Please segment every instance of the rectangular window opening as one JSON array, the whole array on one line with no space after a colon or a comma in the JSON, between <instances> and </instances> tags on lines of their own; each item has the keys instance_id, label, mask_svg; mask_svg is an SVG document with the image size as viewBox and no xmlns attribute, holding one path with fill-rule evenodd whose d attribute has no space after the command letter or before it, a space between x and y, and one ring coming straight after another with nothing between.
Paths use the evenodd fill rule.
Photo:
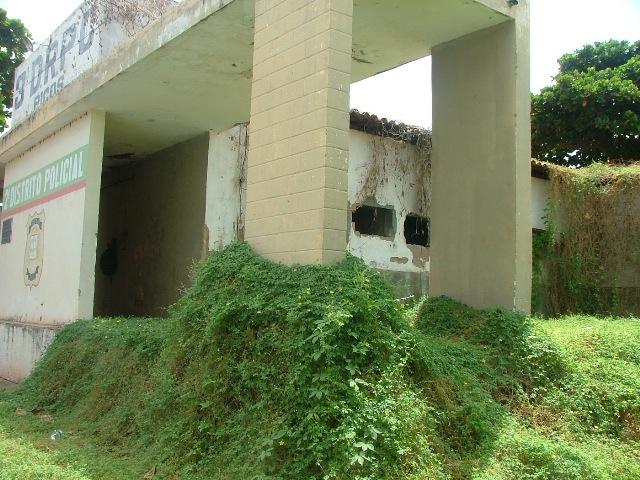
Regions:
<instances>
[{"instance_id":1,"label":"rectangular window opening","mask_svg":"<svg viewBox=\"0 0 640 480\"><path fill-rule=\"evenodd\" d=\"M2 223L1 240L0 244L7 244L11 242L12 236L12 226L13 218L9 218L11 219L4 220Z\"/></svg>"},{"instance_id":2,"label":"rectangular window opening","mask_svg":"<svg viewBox=\"0 0 640 480\"><path fill-rule=\"evenodd\" d=\"M393 208L376 206L362 205L352 212L352 221L354 224L355 231L363 235L376 236L388 238L394 237L396 229L395 222L395 212Z\"/></svg>"},{"instance_id":3,"label":"rectangular window opening","mask_svg":"<svg viewBox=\"0 0 640 480\"><path fill-rule=\"evenodd\" d=\"M404 227L404 233L406 244L415 245L426 247L430 247L430 222L427 218L415 215L408 215L405 220Z\"/></svg>"}]
</instances>

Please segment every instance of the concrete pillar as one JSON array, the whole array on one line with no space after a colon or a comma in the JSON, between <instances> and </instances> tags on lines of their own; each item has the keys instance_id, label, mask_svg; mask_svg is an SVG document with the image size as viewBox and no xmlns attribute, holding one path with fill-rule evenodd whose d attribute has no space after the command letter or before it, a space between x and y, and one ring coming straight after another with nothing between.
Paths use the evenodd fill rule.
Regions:
<instances>
[{"instance_id":1,"label":"concrete pillar","mask_svg":"<svg viewBox=\"0 0 640 480\"><path fill-rule=\"evenodd\" d=\"M219 133L210 133L208 156L205 222L207 230L208 243L207 247L208 251L218 251L236 241L244 239L246 188L246 177L247 145L248 141L246 125L238 125Z\"/></svg>"},{"instance_id":2,"label":"concrete pillar","mask_svg":"<svg viewBox=\"0 0 640 480\"><path fill-rule=\"evenodd\" d=\"M343 258L346 250L348 217L347 183L350 73L351 61L353 0L256 0L253 84L252 90L246 221L246 239L257 252L271 259L285 263L329 263Z\"/></svg>"},{"instance_id":3,"label":"concrete pillar","mask_svg":"<svg viewBox=\"0 0 640 480\"><path fill-rule=\"evenodd\" d=\"M527 5L524 1L515 18L495 27L469 35L433 48L433 86L432 227L430 295L447 295L478 308L498 306L525 312L530 312L531 276L531 220L529 42L529 14Z\"/></svg>"},{"instance_id":4,"label":"concrete pillar","mask_svg":"<svg viewBox=\"0 0 640 480\"><path fill-rule=\"evenodd\" d=\"M85 195L82 229L82 242L80 264L78 310L78 318L83 319L92 318L94 309L95 277L97 240L103 156L105 125L105 112L89 112L88 152Z\"/></svg>"}]
</instances>

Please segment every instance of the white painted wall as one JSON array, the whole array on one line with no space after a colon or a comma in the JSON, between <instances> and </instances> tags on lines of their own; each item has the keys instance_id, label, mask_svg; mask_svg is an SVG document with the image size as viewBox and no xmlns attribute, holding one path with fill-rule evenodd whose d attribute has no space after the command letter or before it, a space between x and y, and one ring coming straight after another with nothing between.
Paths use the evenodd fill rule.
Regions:
<instances>
[{"instance_id":1,"label":"white painted wall","mask_svg":"<svg viewBox=\"0 0 640 480\"><path fill-rule=\"evenodd\" d=\"M531 178L532 184L532 199L531 203L532 209L532 228L539 230L546 230L545 220L546 210L550 197L550 182L549 180L533 177Z\"/></svg>"},{"instance_id":2,"label":"white painted wall","mask_svg":"<svg viewBox=\"0 0 640 480\"><path fill-rule=\"evenodd\" d=\"M11 185L41 169L70 153L86 145L85 185L74 184L75 190L60 194L57 198L43 197L14 210L4 210L1 220L13 219L13 228L11 242L0 246L0 320L36 325L59 325L71 322L81 317L90 317L92 312L97 224L104 126L104 114L87 114L56 133L6 166L5 177L5 197L8 190L6 186ZM44 213L44 247L41 278L38 286L26 286L24 266L29 216L37 213Z\"/></svg>"},{"instance_id":3,"label":"white painted wall","mask_svg":"<svg viewBox=\"0 0 640 480\"><path fill-rule=\"evenodd\" d=\"M426 162L420 155L416 146L389 138L384 138L351 130L350 135L350 152L348 182L348 197L351 210L368 199L370 192L380 206L392 205L395 209L396 219L396 232L394 238L390 240L374 236L367 236L356 233L353 223L349 230L348 251L358 257L374 268L402 272L420 272L429 271L429 248L410 246L405 243L403 228L406 216L411 213L421 214L428 217L427 212L421 212L419 197L419 164ZM368 187L372 184L367 180L374 169L377 180L373 191Z\"/></svg>"},{"instance_id":4,"label":"white painted wall","mask_svg":"<svg viewBox=\"0 0 640 480\"><path fill-rule=\"evenodd\" d=\"M421 213L419 166L424 161L415 145L351 130L350 135L349 188L349 201L351 208L369 199L370 187L367 183L373 167L379 169L378 180L375 184L374 199L380 205L392 205L396 213L396 232L393 240L356 233L352 224L349 230L348 252L364 260L371 267L389 271L411 273L424 273L430 270L430 249L409 245L405 242L403 228L406 215L413 213ZM210 134L207 172L206 205L205 221L208 233L209 250L219 250L235 241L243 239L246 186L246 161L248 138L247 125L238 125L222 132ZM544 229L543 217L549 194L549 181L532 177L533 193L532 212L534 228Z\"/></svg>"},{"instance_id":5,"label":"white painted wall","mask_svg":"<svg viewBox=\"0 0 640 480\"><path fill-rule=\"evenodd\" d=\"M219 133L211 133L209 145L207 179L206 206L205 222L209 232L209 249L217 251L234 242L244 238L244 218L246 193L247 157L247 125L239 125Z\"/></svg>"}]
</instances>

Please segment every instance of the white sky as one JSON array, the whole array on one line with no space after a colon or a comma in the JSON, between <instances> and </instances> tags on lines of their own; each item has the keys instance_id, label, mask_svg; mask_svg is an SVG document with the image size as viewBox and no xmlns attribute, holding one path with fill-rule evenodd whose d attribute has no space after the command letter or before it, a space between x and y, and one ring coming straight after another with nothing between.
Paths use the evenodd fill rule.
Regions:
<instances>
[{"instance_id":1,"label":"white sky","mask_svg":"<svg viewBox=\"0 0 640 480\"><path fill-rule=\"evenodd\" d=\"M625 39L633 41L640 39L640 0L530 0L532 11L531 27L532 45L532 90L536 92L549 83L557 72L557 58L588 43L612 39ZM353 85L351 97L352 107L392 119L426 127L431 125L430 59L424 59ZM6 9L10 18L20 18L31 32L36 42L41 42L80 4L82 0L0 0L0 8Z\"/></svg>"}]
</instances>

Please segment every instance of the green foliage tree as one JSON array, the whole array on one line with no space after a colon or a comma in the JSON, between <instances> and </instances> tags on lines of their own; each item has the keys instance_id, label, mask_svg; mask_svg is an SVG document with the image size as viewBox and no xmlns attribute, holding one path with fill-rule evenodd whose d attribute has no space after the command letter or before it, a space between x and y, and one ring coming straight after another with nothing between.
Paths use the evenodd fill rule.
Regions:
<instances>
[{"instance_id":1,"label":"green foliage tree","mask_svg":"<svg viewBox=\"0 0 640 480\"><path fill-rule=\"evenodd\" d=\"M547 87L532 97L532 154L537 158L562 165L586 166L595 162L624 163L640 160L640 41L634 42L610 40L606 42L597 42L559 58L560 72L555 79L555 84Z\"/></svg>"},{"instance_id":2,"label":"green foliage tree","mask_svg":"<svg viewBox=\"0 0 640 480\"><path fill-rule=\"evenodd\" d=\"M6 120L10 115L10 109L12 105L12 97L14 82L14 75L16 67L22 62L31 44L31 37L29 32L20 20L8 18L5 10L0 8L0 99L2 106L0 113L0 130L6 128L7 123Z\"/></svg>"}]
</instances>

